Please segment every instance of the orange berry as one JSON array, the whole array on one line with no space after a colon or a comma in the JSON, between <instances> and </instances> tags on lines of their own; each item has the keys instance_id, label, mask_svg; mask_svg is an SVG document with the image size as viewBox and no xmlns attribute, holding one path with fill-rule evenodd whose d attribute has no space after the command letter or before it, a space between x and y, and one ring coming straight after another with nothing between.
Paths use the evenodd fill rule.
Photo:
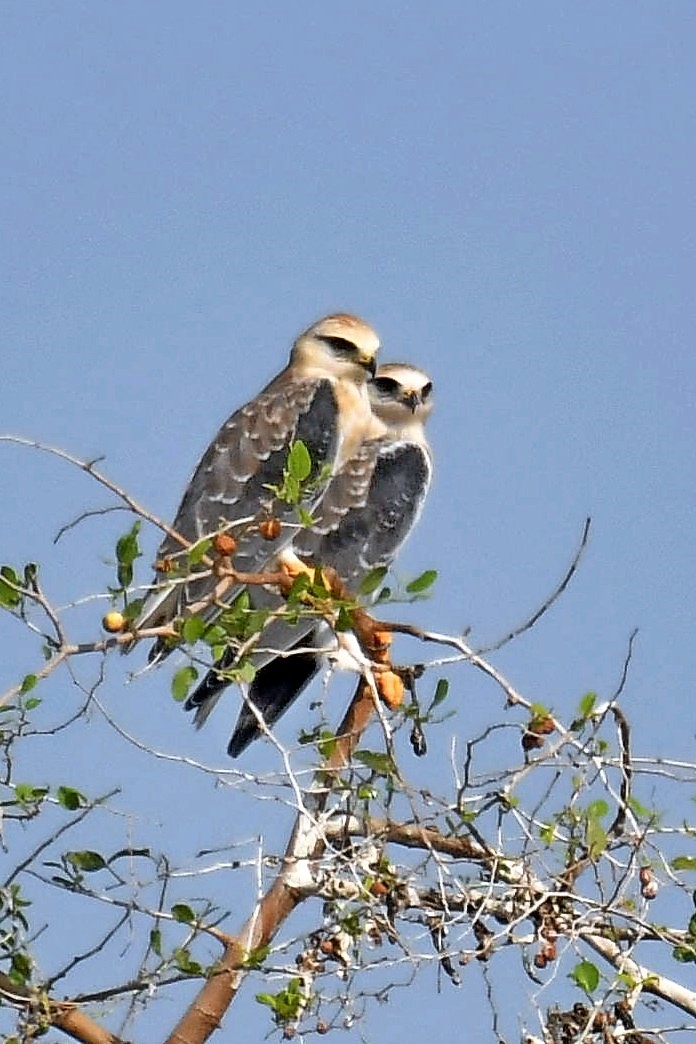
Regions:
<instances>
[{"instance_id":1,"label":"orange berry","mask_svg":"<svg viewBox=\"0 0 696 1044\"><path fill-rule=\"evenodd\" d=\"M103 616L102 623L103 629L110 633L119 633L124 629L125 621L124 615L118 611L110 611Z\"/></svg>"},{"instance_id":2,"label":"orange berry","mask_svg":"<svg viewBox=\"0 0 696 1044\"><path fill-rule=\"evenodd\" d=\"M234 537L226 533L218 533L213 539L213 549L219 556L230 557L236 552L237 546L237 542Z\"/></svg>"},{"instance_id":3,"label":"orange berry","mask_svg":"<svg viewBox=\"0 0 696 1044\"><path fill-rule=\"evenodd\" d=\"M382 897L389 893L389 889L383 881L377 880L372 883L370 887L370 891L373 896Z\"/></svg>"}]
</instances>

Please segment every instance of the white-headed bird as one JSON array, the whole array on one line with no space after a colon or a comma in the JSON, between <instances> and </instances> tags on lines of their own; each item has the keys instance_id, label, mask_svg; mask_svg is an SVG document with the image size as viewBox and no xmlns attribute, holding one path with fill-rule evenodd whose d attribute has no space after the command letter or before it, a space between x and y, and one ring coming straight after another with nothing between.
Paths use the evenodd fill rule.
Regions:
<instances>
[{"instance_id":1,"label":"white-headed bird","mask_svg":"<svg viewBox=\"0 0 696 1044\"><path fill-rule=\"evenodd\" d=\"M432 457L423 427L432 407L432 381L422 370L408 364L398 363L381 366L368 386L373 420L331 481L317 508L315 524L298 532L292 540L292 553L307 564L332 566L350 590L357 590L361 582L374 568L389 567L420 515L432 476ZM258 713L270 728L295 700L319 670L323 657L319 650L330 644L332 634L329 625L304 616L293 625L281 616L270 619L263 630L258 649L251 657L258 671L249 687L244 689L245 698L227 751L236 758L261 731ZM231 647L220 663L211 669L187 702L188 709L197 708L196 724L202 724L229 681L223 672L234 664L234 651ZM265 599L265 606L278 606L279 600Z\"/></svg>"},{"instance_id":2,"label":"white-headed bird","mask_svg":"<svg viewBox=\"0 0 696 1044\"><path fill-rule=\"evenodd\" d=\"M308 485L312 492L302 506L312 511L327 487L313 482L323 471L335 472L360 441L372 418L366 379L374 374L379 343L375 330L354 315L334 314L317 321L295 340L287 366L252 400L234 413L222 426L195 469L171 527L192 544L223 529L236 539L235 568L240 571L259 573L296 533L297 514L295 505L278 499L269 487L280 486L291 446L301 440L308 450L313 465ZM157 585L146 598L135 626L135 630L166 625L195 604L206 603L198 612L206 622L214 619L221 609L213 597L219 579L199 565L172 572L172 563L187 562L186 550L168 534L159 548ZM281 524L276 538L269 541L257 524L270 516ZM157 640L149 655L154 662L167 653L169 645ZM224 600L228 605L240 590L239 584L225 591Z\"/></svg>"}]
</instances>

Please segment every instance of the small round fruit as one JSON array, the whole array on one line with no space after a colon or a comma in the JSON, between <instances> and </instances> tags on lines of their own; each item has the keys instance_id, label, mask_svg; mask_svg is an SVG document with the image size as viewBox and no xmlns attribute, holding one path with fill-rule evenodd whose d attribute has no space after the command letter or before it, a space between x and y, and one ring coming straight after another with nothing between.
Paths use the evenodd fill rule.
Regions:
<instances>
[{"instance_id":1,"label":"small round fruit","mask_svg":"<svg viewBox=\"0 0 696 1044\"><path fill-rule=\"evenodd\" d=\"M113 610L105 614L102 620L102 626L104 630L110 633L119 633L124 629L125 623L125 617L121 612Z\"/></svg>"},{"instance_id":2,"label":"small round fruit","mask_svg":"<svg viewBox=\"0 0 696 1044\"><path fill-rule=\"evenodd\" d=\"M213 539L213 549L219 556L230 557L236 552L237 546L237 541L230 534L224 533L218 533Z\"/></svg>"}]
</instances>

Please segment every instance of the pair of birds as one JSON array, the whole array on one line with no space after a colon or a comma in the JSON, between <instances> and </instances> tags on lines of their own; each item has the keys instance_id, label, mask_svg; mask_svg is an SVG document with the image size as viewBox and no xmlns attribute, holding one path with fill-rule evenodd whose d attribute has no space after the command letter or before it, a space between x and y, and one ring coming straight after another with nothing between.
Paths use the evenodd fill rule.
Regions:
<instances>
[{"instance_id":1,"label":"pair of birds","mask_svg":"<svg viewBox=\"0 0 696 1044\"><path fill-rule=\"evenodd\" d=\"M432 460L423 425L432 408L432 382L421 369L401 362L376 367L379 339L372 328L354 315L334 314L317 321L295 340L287 366L251 401L227 419L204 454L185 491L172 528L190 543L224 530L236 538L233 566L240 572L273 571L292 561L333 567L350 590L375 568L389 566L418 518L431 481ZM293 625L282 613L272 615L284 603L272 587L251 586L247 589L252 608L271 609L259 642L250 656L257 672L248 687L227 751L235 758L262 732L258 715L271 727L311 681L321 666L322 652L335 638L326 622L303 616ZM214 597L217 577L195 565L187 578L172 581L163 570L144 603L135 629L161 626L184 614L194 603L206 605L199 613L209 623L225 608ZM272 488L281 485L291 446L301 439L312 459L307 498L301 505L315 518L311 526L298 526L297 506L276 497ZM238 651L231 645L186 701L185 708L196 711L195 724L203 724L227 684ZM168 535L159 548L158 563L168 563L183 551ZM159 639L150 652L150 661L160 660L169 650ZM257 524L272 517L280 523L275 538L269 541L269 528ZM224 592L224 605L230 605L243 589L237 584Z\"/></svg>"}]
</instances>

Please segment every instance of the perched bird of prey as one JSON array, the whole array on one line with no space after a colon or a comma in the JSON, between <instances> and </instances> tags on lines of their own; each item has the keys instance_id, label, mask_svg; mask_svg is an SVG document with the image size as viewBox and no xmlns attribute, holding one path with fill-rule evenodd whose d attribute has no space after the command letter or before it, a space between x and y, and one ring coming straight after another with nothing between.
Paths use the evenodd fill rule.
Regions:
<instances>
[{"instance_id":1,"label":"perched bird of prey","mask_svg":"<svg viewBox=\"0 0 696 1044\"><path fill-rule=\"evenodd\" d=\"M277 499L268 487L281 484L290 446L299 439L307 446L312 464L311 480L317 478L325 467L333 473L360 442L372 417L366 382L374 374L379 341L373 329L356 316L335 313L318 321L299 336L292 347L288 365L251 401L234 413L222 426L195 469L171 527L188 541L194 542L223 528L237 540L234 564L239 571L259 572L293 536L297 521L296 507ZM182 580L172 582L171 563L181 559L187 562L185 550L168 535L158 551L158 563L166 567L158 573L158 586L146 597L135 630L167 624L195 603L210 598L210 603L198 612L209 621L221 610L212 597L219 579L195 565ZM272 516L282 524L277 538L269 542L254 523ZM168 652L166 644L158 640L149 654L153 662ZM304 507L311 511L327 487L316 487ZM234 587L224 592L224 602L229 603L240 590Z\"/></svg>"},{"instance_id":2,"label":"perched bird of prey","mask_svg":"<svg viewBox=\"0 0 696 1044\"><path fill-rule=\"evenodd\" d=\"M419 517L432 477L432 458L423 427L432 407L432 381L417 367L399 363L381 366L368 388L373 417L364 437L333 478L320 503L316 522L293 537L292 552L304 562L332 566L350 589L356 590L362 579L377 567L389 567ZM270 619L261 635L262 648L251 657L258 671L248 690L227 750L235 758L262 732L251 701L269 727L287 710L319 670L323 656L318 650L328 648L333 636L329 625L302 616L294 626L281 617ZM212 668L187 702L188 709L197 708L196 723L201 725L229 681L217 671L231 667L235 652L230 648L219 664Z\"/></svg>"}]
</instances>

